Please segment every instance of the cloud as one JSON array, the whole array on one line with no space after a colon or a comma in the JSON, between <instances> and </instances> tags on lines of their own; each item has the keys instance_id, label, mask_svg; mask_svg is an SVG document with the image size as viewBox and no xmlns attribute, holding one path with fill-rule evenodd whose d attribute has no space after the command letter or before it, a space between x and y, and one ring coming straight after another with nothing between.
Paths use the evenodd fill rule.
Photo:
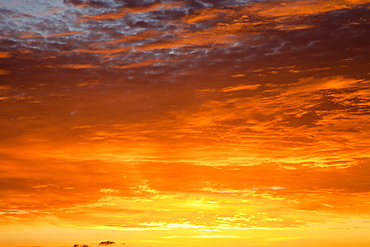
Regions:
<instances>
[{"instance_id":1,"label":"cloud","mask_svg":"<svg viewBox=\"0 0 370 247\"><path fill-rule=\"evenodd\" d=\"M116 66L117 69L129 69L139 67L150 65L152 65L159 62L158 60L148 60L150 61L145 61L137 63L135 63L127 65L120 66Z\"/></svg>"},{"instance_id":2,"label":"cloud","mask_svg":"<svg viewBox=\"0 0 370 247\"><path fill-rule=\"evenodd\" d=\"M0 52L0 58L10 58L12 56L10 52Z\"/></svg>"},{"instance_id":3,"label":"cloud","mask_svg":"<svg viewBox=\"0 0 370 247\"><path fill-rule=\"evenodd\" d=\"M256 8L259 14L268 16L279 17L283 17L299 15L308 15L319 14L325 12L350 8L354 7L355 5L366 4L370 2L367 0L344 0L316 1L310 0L305 2L287 1L264 1L252 6L252 9Z\"/></svg>"},{"instance_id":4,"label":"cloud","mask_svg":"<svg viewBox=\"0 0 370 247\"><path fill-rule=\"evenodd\" d=\"M288 92L288 94L301 94L303 93L308 94L314 92L325 90L339 90L347 88L355 87L366 80L361 79L345 78L341 76L336 76L332 77L320 78L321 79L311 77L307 78L302 78L295 84L291 85L292 87Z\"/></svg>"},{"instance_id":5,"label":"cloud","mask_svg":"<svg viewBox=\"0 0 370 247\"><path fill-rule=\"evenodd\" d=\"M254 90L258 88L258 87L262 85L258 84L255 84L257 85L243 85L233 86L221 89L220 91L225 92L230 92L242 90Z\"/></svg>"},{"instance_id":6,"label":"cloud","mask_svg":"<svg viewBox=\"0 0 370 247\"><path fill-rule=\"evenodd\" d=\"M232 75L231 77L236 78L241 78L247 76L244 74L234 74L236 75Z\"/></svg>"},{"instance_id":7,"label":"cloud","mask_svg":"<svg viewBox=\"0 0 370 247\"><path fill-rule=\"evenodd\" d=\"M67 64L62 66L65 68L76 69L88 69L95 68L98 66L94 66L89 64Z\"/></svg>"},{"instance_id":8,"label":"cloud","mask_svg":"<svg viewBox=\"0 0 370 247\"><path fill-rule=\"evenodd\" d=\"M0 69L0 75L6 75L12 73L9 71L4 69Z\"/></svg>"},{"instance_id":9,"label":"cloud","mask_svg":"<svg viewBox=\"0 0 370 247\"><path fill-rule=\"evenodd\" d=\"M100 192L110 194L108 193L116 194L120 192L120 190L117 190L109 188L107 189L101 189Z\"/></svg>"},{"instance_id":10,"label":"cloud","mask_svg":"<svg viewBox=\"0 0 370 247\"><path fill-rule=\"evenodd\" d=\"M59 188L59 186L54 184L44 184L46 185L41 185L31 186L31 188L36 189L42 188L53 187Z\"/></svg>"},{"instance_id":11,"label":"cloud","mask_svg":"<svg viewBox=\"0 0 370 247\"><path fill-rule=\"evenodd\" d=\"M99 15L90 16L86 16L77 21L82 22L98 20L104 20L117 19L121 18L128 13L133 14L143 14L148 12L152 12L158 10L166 9L179 8L183 6L182 4L178 3L160 3L152 1L151 0L149 5L141 5L129 7L125 7L115 12Z\"/></svg>"}]
</instances>

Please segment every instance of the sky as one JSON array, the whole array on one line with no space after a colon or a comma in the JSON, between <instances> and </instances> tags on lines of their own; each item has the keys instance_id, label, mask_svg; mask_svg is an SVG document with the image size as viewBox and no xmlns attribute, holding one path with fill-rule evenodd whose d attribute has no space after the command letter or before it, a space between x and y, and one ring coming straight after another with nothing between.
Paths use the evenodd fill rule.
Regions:
<instances>
[{"instance_id":1,"label":"sky","mask_svg":"<svg viewBox=\"0 0 370 247\"><path fill-rule=\"evenodd\" d=\"M101 0L0 0L0 247L69 247L86 244L90 247L102 245L135 247L294 247L370 246L370 0Z\"/></svg>"}]
</instances>

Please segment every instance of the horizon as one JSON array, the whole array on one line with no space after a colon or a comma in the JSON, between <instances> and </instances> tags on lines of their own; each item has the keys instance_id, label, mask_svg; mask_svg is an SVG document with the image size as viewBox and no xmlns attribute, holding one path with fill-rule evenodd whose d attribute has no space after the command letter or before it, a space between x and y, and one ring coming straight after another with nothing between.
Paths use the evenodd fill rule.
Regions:
<instances>
[{"instance_id":1,"label":"horizon","mask_svg":"<svg viewBox=\"0 0 370 247\"><path fill-rule=\"evenodd\" d=\"M0 0L0 247L71 247L75 245L145 247L225 247L309 247L370 247L370 67L370 0L182 0L48 0Z\"/></svg>"}]
</instances>

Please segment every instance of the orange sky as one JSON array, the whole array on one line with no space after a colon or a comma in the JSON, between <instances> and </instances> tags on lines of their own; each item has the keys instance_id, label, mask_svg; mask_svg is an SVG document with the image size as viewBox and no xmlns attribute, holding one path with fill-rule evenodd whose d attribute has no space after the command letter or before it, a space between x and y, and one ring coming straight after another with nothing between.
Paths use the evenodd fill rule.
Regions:
<instances>
[{"instance_id":1,"label":"orange sky","mask_svg":"<svg viewBox=\"0 0 370 247\"><path fill-rule=\"evenodd\" d=\"M71 247L75 244L97 247L103 241L113 241L115 246L142 247L225 247L309 247L370 247L370 45L370 0L219 0L124 0L52 0L43 2L34 0L0 0L0 247Z\"/></svg>"}]
</instances>

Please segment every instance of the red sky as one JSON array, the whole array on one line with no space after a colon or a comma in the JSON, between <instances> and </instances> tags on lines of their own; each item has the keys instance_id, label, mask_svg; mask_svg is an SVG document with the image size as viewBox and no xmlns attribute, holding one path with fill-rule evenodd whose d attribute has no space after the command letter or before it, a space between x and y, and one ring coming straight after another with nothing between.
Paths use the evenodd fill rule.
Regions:
<instances>
[{"instance_id":1,"label":"red sky","mask_svg":"<svg viewBox=\"0 0 370 247\"><path fill-rule=\"evenodd\" d=\"M151 247L174 246L293 247L370 246L370 216L370 69L370 0L219 0L124 0L89 1L83 0L0 0L0 247L32 246L57 247L86 244L95 247L102 241L114 241L116 246Z\"/></svg>"}]
</instances>

